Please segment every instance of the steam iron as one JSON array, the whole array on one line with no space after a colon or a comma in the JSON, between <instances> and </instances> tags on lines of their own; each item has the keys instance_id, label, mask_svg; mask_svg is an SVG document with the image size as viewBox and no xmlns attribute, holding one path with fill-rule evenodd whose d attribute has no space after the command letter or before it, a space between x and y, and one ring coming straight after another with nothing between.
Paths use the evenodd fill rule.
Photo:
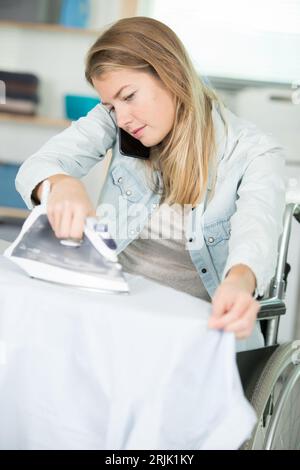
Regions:
<instances>
[{"instance_id":1,"label":"steam iron","mask_svg":"<svg viewBox=\"0 0 300 470\"><path fill-rule=\"evenodd\" d=\"M102 224L96 217L87 217L82 240L67 239L63 240L56 238L47 217L46 204L50 188L50 183L46 180L43 184L43 194L41 204L35 207L25 221L19 234L15 241L5 250L4 255L19 266L31 277L46 281L99 292L122 293L129 293L129 287L123 275L122 268L117 259L115 242L110 236L106 225Z\"/></svg>"}]
</instances>

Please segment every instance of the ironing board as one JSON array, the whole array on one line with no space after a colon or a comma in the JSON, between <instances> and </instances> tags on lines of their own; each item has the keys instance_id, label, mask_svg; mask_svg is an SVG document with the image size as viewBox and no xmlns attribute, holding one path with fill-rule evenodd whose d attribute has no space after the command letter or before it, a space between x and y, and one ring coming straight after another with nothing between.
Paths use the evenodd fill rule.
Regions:
<instances>
[{"instance_id":1,"label":"ironing board","mask_svg":"<svg viewBox=\"0 0 300 470\"><path fill-rule=\"evenodd\" d=\"M29 278L9 260L0 255L0 449L236 449L249 435L256 420L253 410L243 395L235 362L235 342L232 334L207 329L207 321L210 311L209 303L138 276L126 275L131 290L130 294L101 294L52 284Z\"/></svg>"}]
</instances>

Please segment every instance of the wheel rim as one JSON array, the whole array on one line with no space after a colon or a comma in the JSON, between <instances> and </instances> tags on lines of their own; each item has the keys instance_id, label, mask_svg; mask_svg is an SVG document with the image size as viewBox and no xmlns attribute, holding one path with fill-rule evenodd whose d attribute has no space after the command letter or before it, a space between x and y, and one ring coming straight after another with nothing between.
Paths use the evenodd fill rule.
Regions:
<instances>
[{"instance_id":1,"label":"wheel rim","mask_svg":"<svg viewBox=\"0 0 300 470\"><path fill-rule=\"evenodd\" d=\"M291 365L278 379L270 395L263 412L256 427L251 446L252 449L281 450L300 450L300 366ZM249 444L244 447L249 448Z\"/></svg>"},{"instance_id":2,"label":"wheel rim","mask_svg":"<svg viewBox=\"0 0 300 470\"><path fill-rule=\"evenodd\" d=\"M266 449L279 450L300 450L300 366L294 368L293 373L288 376L283 378L282 382L281 391L278 397L278 402L275 401L277 397L275 395L273 400L274 408L270 417L268 429L269 429L264 448Z\"/></svg>"}]
</instances>

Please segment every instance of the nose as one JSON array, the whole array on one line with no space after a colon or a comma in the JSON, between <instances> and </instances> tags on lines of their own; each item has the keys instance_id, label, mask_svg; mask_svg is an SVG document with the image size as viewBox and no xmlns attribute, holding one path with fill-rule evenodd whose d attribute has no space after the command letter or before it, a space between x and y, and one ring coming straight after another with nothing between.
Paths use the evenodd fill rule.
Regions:
<instances>
[{"instance_id":1,"label":"nose","mask_svg":"<svg viewBox=\"0 0 300 470\"><path fill-rule=\"evenodd\" d=\"M131 119L130 114L128 110L124 109L124 107L118 107L120 108L115 108L116 119L118 127L125 129L129 127L130 127Z\"/></svg>"}]
</instances>

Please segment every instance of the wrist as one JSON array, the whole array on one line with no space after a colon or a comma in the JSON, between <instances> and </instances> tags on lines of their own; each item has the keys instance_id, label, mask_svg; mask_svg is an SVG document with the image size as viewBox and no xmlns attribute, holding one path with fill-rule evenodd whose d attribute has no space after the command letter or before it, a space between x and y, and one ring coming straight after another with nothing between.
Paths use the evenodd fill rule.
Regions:
<instances>
[{"instance_id":1,"label":"wrist","mask_svg":"<svg viewBox=\"0 0 300 470\"><path fill-rule=\"evenodd\" d=\"M64 179L72 178L71 176L64 174L57 174L46 178L50 183L52 189L57 183ZM32 193L32 198L35 203L40 202L41 200L42 191L42 187L43 183L46 180L43 180L36 186Z\"/></svg>"},{"instance_id":2,"label":"wrist","mask_svg":"<svg viewBox=\"0 0 300 470\"><path fill-rule=\"evenodd\" d=\"M71 176L66 174L58 174L48 177L47 179L50 183L51 189L63 180L73 180L75 179Z\"/></svg>"},{"instance_id":3,"label":"wrist","mask_svg":"<svg viewBox=\"0 0 300 470\"><path fill-rule=\"evenodd\" d=\"M255 291L256 287L256 278L252 270L248 266L241 264L232 267L228 272L223 282L228 283L232 283L237 286L247 291L252 295Z\"/></svg>"}]
</instances>

